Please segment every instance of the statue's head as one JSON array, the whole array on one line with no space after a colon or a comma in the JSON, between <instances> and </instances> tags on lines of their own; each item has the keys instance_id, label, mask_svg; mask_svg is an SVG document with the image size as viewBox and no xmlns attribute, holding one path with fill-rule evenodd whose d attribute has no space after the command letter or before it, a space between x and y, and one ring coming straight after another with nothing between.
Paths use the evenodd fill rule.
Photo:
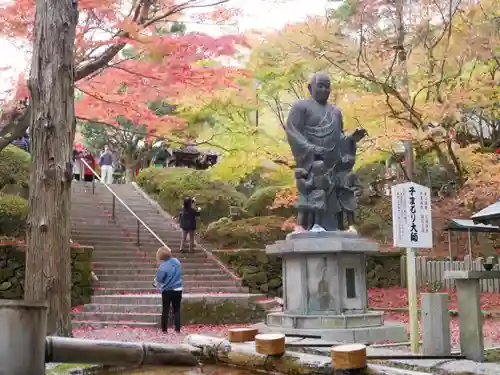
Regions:
<instances>
[{"instance_id":1,"label":"statue's head","mask_svg":"<svg viewBox=\"0 0 500 375\"><path fill-rule=\"evenodd\" d=\"M329 77L326 73L322 72L316 72L313 76L308 86L309 91L311 95L315 101L321 104L326 104L328 100L330 94L331 86L331 82Z\"/></svg>"},{"instance_id":2,"label":"statue's head","mask_svg":"<svg viewBox=\"0 0 500 375\"><path fill-rule=\"evenodd\" d=\"M316 160L312 163L311 170L314 176L315 175L320 175L324 174L327 170L326 166L323 160Z\"/></svg>"},{"instance_id":3,"label":"statue's head","mask_svg":"<svg viewBox=\"0 0 500 375\"><path fill-rule=\"evenodd\" d=\"M342 171L348 171L352 170L355 164L355 156L350 154L344 154L343 156L342 154L341 161L339 166L339 170Z\"/></svg>"},{"instance_id":4,"label":"statue's head","mask_svg":"<svg viewBox=\"0 0 500 375\"><path fill-rule=\"evenodd\" d=\"M294 171L294 175L296 179L302 179L307 178L308 173L306 169L302 168L296 168Z\"/></svg>"}]
</instances>

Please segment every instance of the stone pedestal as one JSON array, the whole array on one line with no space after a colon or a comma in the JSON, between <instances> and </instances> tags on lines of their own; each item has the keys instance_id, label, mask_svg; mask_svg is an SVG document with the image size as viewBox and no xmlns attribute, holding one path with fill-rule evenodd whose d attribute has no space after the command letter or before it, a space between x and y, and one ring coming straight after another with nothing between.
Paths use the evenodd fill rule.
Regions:
<instances>
[{"instance_id":1,"label":"stone pedestal","mask_svg":"<svg viewBox=\"0 0 500 375\"><path fill-rule=\"evenodd\" d=\"M340 232L306 232L289 235L285 241L280 241L266 248L267 253L282 256L283 270L283 291L284 311L267 315L267 325L269 329L285 333L321 335L324 340L349 343L359 342L366 343L385 340L398 341L407 341L407 335L404 327L397 325L384 325L383 312L367 312L368 306L365 253L377 253L378 245L353 233Z\"/></svg>"},{"instance_id":2,"label":"stone pedestal","mask_svg":"<svg viewBox=\"0 0 500 375\"><path fill-rule=\"evenodd\" d=\"M500 278L500 271L445 271L445 279L454 279L456 284L458 304L460 339L460 345L462 354L468 359L478 362L484 361L483 315L480 306L480 280L485 279L495 279Z\"/></svg>"},{"instance_id":3,"label":"stone pedestal","mask_svg":"<svg viewBox=\"0 0 500 375\"><path fill-rule=\"evenodd\" d=\"M39 302L32 302L20 300L0 300L0 375L41 375L45 374L45 337L47 329L47 304Z\"/></svg>"},{"instance_id":4,"label":"stone pedestal","mask_svg":"<svg viewBox=\"0 0 500 375\"><path fill-rule=\"evenodd\" d=\"M421 293L422 303L422 351L424 355L441 355L446 356L451 354L450 320L448 307L449 301L449 296L445 293Z\"/></svg>"}]
</instances>

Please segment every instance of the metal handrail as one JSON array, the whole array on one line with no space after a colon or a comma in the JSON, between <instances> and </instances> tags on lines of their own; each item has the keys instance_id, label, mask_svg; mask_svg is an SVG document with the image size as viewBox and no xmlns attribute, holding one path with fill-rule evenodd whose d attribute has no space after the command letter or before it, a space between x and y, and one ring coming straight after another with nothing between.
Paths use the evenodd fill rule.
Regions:
<instances>
[{"instance_id":1,"label":"metal handrail","mask_svg":"<svg viewBox=\"0 0 500 375\"><path fill-rule=\"evenodd\" d=\"M113 198L112 203L112 216L115 220L115 199L119 201L137 220L137 245L140 245L140 224L151 233L152 236L155 237L158 242L164 247L171 250L165 243L165 242L160 239L158 235L156 235L150 227L140 218L138 216L118 195L110 188L108 184L106 184L92 167L82 158L81 160L84 164L95 176L109 191L111 193ZM95 191L95 183L93 179L92 191L93 195Z\"/></svg>"}]
</instances>

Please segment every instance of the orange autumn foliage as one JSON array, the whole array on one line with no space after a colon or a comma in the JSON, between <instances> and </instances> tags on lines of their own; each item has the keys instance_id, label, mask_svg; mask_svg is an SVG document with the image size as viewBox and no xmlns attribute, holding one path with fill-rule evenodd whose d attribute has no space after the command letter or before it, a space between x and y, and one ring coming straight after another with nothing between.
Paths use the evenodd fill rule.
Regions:
<instances>
[{"instance_id":1,"label":"orange autumn foliage","mask_svg":"<svg viewBox=\"0 0 500 375\"><path fill-rule=\"evenodd\" d=\"M201 94L236 85L235 80L243 72L216 62L208 67L199 63L205 61L216 61L220 56L233 56L241 45L245 46L247 41L241 36L231 36L213 37L199 33L175 34L168 33L169 26L180 19L188 11L198 8L216 22L228 22L238 11L220 7L228 0L156 0L153 7L149 1L137 0L125 6L119 0L78 0L80 14L75 44L76 84L79 94L75 106L76 114L79 118L118 126L117 118L122 116L139 125L146 125L149 133L163 134L174 128L183 127L183 121L172 116L158 116L148 107L151 102L164 101L175 105L176 98L191 91ZM35 0L22 0L0 6L0 34L29 42L32 37L35 8ZM125 47L133 49L133 56L120 54ZM24 95L29 91L17 89ZM20 79L19 86L25 83Z\"/></svg>"}]
</instances>

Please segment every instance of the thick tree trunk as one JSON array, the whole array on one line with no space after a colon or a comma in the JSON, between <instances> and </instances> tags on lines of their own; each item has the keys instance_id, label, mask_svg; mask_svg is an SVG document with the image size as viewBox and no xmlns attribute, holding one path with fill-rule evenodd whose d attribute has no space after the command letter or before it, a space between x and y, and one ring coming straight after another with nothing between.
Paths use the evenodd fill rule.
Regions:
<instances>
[{"instance_id":1,"label":"thick tree trunk","mask_svg":"<svg viewBox=\"0 0 500 375\"><path fill-rule=\"evenodd\" d=\"M125 175L126 181L127 183L135 181L135 168L126 168Z\"/></svg>"},{"instance_id":2,"label":"thick tree trunk","mask_svg":"<svg viewBox=\"0 0 500 375\"><path fill-rule=\"evenodd\" d=\"M76 24L79 17L75 0L37 0L35 21L33 53L29 84L31 100L32 168L31 176L27 238L28 248L26 262L25 299L38 301L47 300L49 305L48 334L64 336L71 336L71 291L70 224L72 165L72 147L76 126L74 110L74 60L73 53Z\"/></svg>"}]
</instances>

